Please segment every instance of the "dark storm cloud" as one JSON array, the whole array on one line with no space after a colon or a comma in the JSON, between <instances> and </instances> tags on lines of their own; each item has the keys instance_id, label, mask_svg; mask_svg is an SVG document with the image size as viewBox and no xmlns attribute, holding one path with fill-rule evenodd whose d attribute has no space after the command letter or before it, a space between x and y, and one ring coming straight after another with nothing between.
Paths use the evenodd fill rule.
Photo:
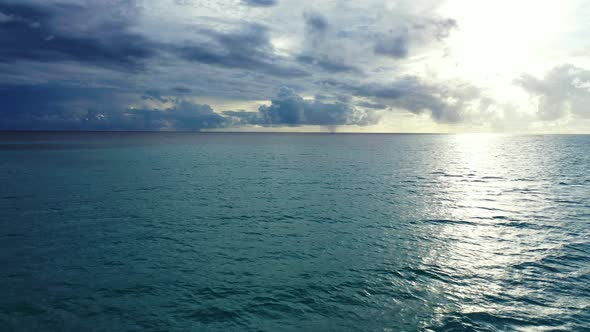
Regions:
<instances>
[{"instance_id":1,"label":"dark storm cloud","mask_svg":"<svg viewBox=\"0 0 590 332\"><path fill-rule=\"evenodd\" d=\"M19 3L0 1L0 12L4 18L0 23L0 62L12 62L22 60L28 60L44 62L73 61L100 66L133 69L137 68L141 65L141 61L153 57L156 53L156 44L138 34L129 31L131 19L114 15L106 17L96 26L80 24L80 19L92 15L92 11L101 9L88 6L49 4Z\"/></svg>"},{"instance_id":2,"label":"dark storm cloud","mask_svg":"<svg viewBox=\"0 0 590 332\"><path fill-rule=\"evenodd\" d=\"M173 106L164 109L134 108L121 105L134 103L141 99L134 94L113 89L95 88L86 88L74 86L54 85L1 85L0 90L0 99L4 103L0 111L0 130L35 130L39 129L48 130L196 130L221 127L225 125L226 119L212 110L210 106L197 104L181 99L165 98L153 91L143 96L153 96L154 100L172 102Z\"/></svg>"},{"instance_id":3,"label":"dark storm cloud","mask_svg":"<svg viewBox=\"0 0 590 332\"><path fill-rule=\"evenodd\" d=\"M278 1L276 0L242 0L242 3L249 6L258 7L269 7L274 6L278 4Z\"/></svg>"},{"instance_id":4,"label":"dark storm cloud","mask_svg":"<svg viewBox=\"0 0 590 332\"><path fill-rule=\"evenodd\" d=\"M4 104L0 111L0 130L186 130L195 131L206 129L248 125L275 126L295 126L312 125L327 126L350 125L367 125L376 123L379 119L374 113L363 111L355 108L348 99L329 102L326 97L308 101L287 88L281 88L279 93L269 106L261 106L257 112L229 111L217 114L209 105L193 103L179 96L164 95L158 90L147 91L142 94L114 89L73 86L58 84L46 84L42 85L0 85L0 99ZM148 103L140 107L121 106L128 105L141 104L142 100ZM160 105L147 107L146 105Z\"/></svg>"},{"instance_id":5,"label":"dark storm cloud","mask_svg":"<svg viewBox=\"0 0 590 332\"><path fill-rule=\"evenodd\" d=\"M222 116L214 112L209 105L194 104L187 101L181 101L172 108L164 109L133 109L129 108L120 111L88 109L86 115L79 120L79 128L82 130L136 130L141 131L145 130L150 131L170 130L183 131L198 131L204 129L208 129L224 127L226 119Z\"/></svg>"},{"instance_id":6,"label":"dark storm cloud","mask_svg":"<svg viewBox=\"0 0 590 332\"><path fill-rule=\"evenodd\" d=\"M195 131L203 129L219 128L225 125L226 119L222 116L214 112L210 106L205 104L196 104L185 100L181 100L176 103L174 107L163 110L149 110L143 111L150 114L151 119L157 119L152 123L158 125L164 123L166 126L160 126L152 129L160 130L163 129L184 130Z\"/></svg>"},{"instance_id":7,"label":"dark storm cloud","mask_svg":"<svg viewBox=\"0 0 590 332\"><path fill-rule=\"evenodd\" d=\"M115 102L117 98L108 98L117 92L116 90L104 88L86 88L78 86L59 84L25 85L20 85L0 84L0 98L2 105L0 112L3 116L22 113L42 114L59 110L66 103L78 103L85 100L98 100L106 106L111 106L110 101Z\"/></svg>"},{"instance_id":8,"label":"dark storm cloud","mask_svg":"<svg viewBox=\"0 0 590 332\"><path fill-rule=\"evenodd\" d=\"M99 104L107 109L117 106L119 99L114 97L115 91L109 89L87 88L57 84L31 85L10 85L2 84L0 88L0 99L2 103L0 110L0 129L5 130L66 129L79 129L80 122L86 112L86 106Z\"/></svg>"},{"instance_id":9,"label":"dark storm cloud","mask_svg":"<svg viewBox=\"0 0 590 332\"><path fill-rule=\"evenodd\" d=\"M540 79L530 75L523 75L514 82L538 100L537 113L540 119L545 120L556 120L564 117L570 114L583 118L590 118L590 71L569 64L565 64L554 68L547 73L544 78Z\"/></svg>"},{"instance_id":10,"label":"dark storm cloud","mask_svg":"<svg viewBox=\"0 0 590 332\"><path fill-rule=\"evenodd\" d=\"M306 100L288 88L281 88L277 97L273 99L271 105L267 106L260 106L258 113L241 111L235 112L225 112L226 115L239 118L243 124L255 124L268 126L277 125L295 126L310 125L330 126L345 125L367 125L376 123L378 119L371 114L358 110L351 105L343 102L338 101L333 103L322 102L317 100Z\"/></svg>"},{"instance_id":11,"label":"dark storm cloud","mask_svg":"<svg viewBox=\"0 0 590 332\"><path fill-rule=\"evenodd\" d=\"M297 77L309 75L300 69L284 64L281 58L275 55L274 48L270 42L269 32L267 28L263 26L255 24L244 25L241 30L227 33L211 30L201 30L200 32L208 37L211 41L206 41L199 43L188 44L184 46L176 48L175 51L181 57L189 61L193 61L227 68L244 69L262 72L270 75L284 77Z\"/></svg>"}]
</instances>

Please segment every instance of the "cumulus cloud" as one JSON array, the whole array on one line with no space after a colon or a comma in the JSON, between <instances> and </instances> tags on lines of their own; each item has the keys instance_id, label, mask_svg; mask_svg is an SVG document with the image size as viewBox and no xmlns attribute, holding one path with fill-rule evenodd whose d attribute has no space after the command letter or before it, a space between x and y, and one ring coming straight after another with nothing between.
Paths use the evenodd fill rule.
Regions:
<instances>
[{"instance_id":1,"label":"cumulus cloud","mask_svg":"<svg viewBox=\"0 0 590 332\"><path fill-rule=\"evenodd\" d=\"M553 68L546 74L544 78L539 78L526 74L515 80L515 84L521 87L536 100L537 108L537 113L540 119L548 121L562 118L570 114L577 117L584 118L590 118L590 71L575 66L570 64L566 64Z\"/></svg>"},{"instance_id":2,"label":"cumulus cloud","mask_svg":"<svg viewBox=\"0 0 590 332\"><path fill-rule=\"evenodd\" d=\"M290 88L283 87L272 101L271 105L267 106L260 106L257 113L253 112L225 112L226 115L238 118L242 124L255 124L267 126L278 125L294 126L311 125L329 126L348 125L358 125L362 126L376 123L380 119L374 113L362 111L356 108L351 104L340 101L332 102L324 102L316 99L312 100L307 100L298 95Z\"/></svg>"},{"instance_id":3,"label":"cumulus cloud","mask_svg":"<svg viewBox=\"0 0 590 332\"><path fill-rule=\"evenodd\" d=\"M194 104L187 101L183 101L173 107L165 109L140 109L130 108L122 110L98 109L88 109L86 113L81 117L77 119L72 119L69 125L82 130L125 130L148 131L174 130L177 131L198 131L204 129L218 128L224 126L226 119L213 111L209 105L201 104Z\"/></svg>"},{"instance_id":4,"label":"cumulus cloud","mask_svg":"<svg viewBox=\"0 0 590 332\"><path fill-rule=\"evenodd\" d=\"M94 88L48 84L50 85L8 85L0 86L0 100L4 101L4 107L0 111L0 130L46 129L61 130L175 130L197 131L203 129L222 128L249 125L272 126L293 126L316 125L333 127L343 125L369 125L379 122L379 116L374 112L357 109L349 100L337 100L331 102L323 98L306 100L289 88L281 88L269 106L260 106L257 112L236 111L216 112L208 105L195 103L183 97L170 95L174 90L165 92L157 90L145 91L142 95L106 88Z\"/></svg>"}]
</instances>

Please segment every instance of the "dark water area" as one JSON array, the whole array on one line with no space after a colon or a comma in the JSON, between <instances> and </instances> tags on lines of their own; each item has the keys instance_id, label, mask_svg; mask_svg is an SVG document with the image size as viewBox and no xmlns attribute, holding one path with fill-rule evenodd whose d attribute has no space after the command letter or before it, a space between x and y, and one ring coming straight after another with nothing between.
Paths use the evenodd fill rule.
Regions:
<instances>
[{"instance_id":1,"label":"dark water area","mask_svg":"<svg viewBox=\"0 0 590 332\"><path fill-rule=\"evenodd\" d=\"M590 136L426 135L159 133L0 133L0 331L68 330L72 331L155 330L235 331L590 331Z\"/></svg>"}]
</instances>

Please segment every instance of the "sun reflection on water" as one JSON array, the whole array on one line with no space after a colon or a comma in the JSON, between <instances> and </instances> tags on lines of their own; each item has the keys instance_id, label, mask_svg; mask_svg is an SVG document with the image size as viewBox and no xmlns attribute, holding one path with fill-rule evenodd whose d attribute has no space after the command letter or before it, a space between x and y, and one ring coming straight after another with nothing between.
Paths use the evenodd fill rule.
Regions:
<instances>
[{"instance_id":1,"label":"sun reflection on water","mask_svg":"<svg viewBox=\"0 0 590 332\"><path fill-rule=\"evenodd\" d=\"M548 252L559 250L560 243L551 240L549 231L523 226L533 222L530 217L538 207L536 202L531 202L530 196L516 186L514 179L522 176L513 174L515 170L504 150L505 135L481 134L467 134L448 137L448 148L444 158L440 158L437 171L439 191L435 193L438 209L433 209L436 218L427 227L433 236L433 244L429 253L422 258L423 269L434 271L446 281L440 284L445 295L460 307L442 306L437 309L439 321L453 312L463 315L495 314L499 317L510 317L509 310L518 311L496 300L520 299L526 296L534 298L536 290L527 289L519 280L526 277L518 267L542 260ZM556 309L537 308L541 311Z\"/></svg>"}]
</instances>

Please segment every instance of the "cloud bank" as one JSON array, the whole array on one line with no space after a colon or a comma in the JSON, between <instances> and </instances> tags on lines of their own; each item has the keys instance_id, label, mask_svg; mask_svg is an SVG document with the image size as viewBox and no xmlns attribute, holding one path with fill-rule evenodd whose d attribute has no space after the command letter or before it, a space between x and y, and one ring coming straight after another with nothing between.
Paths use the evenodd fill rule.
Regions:
<instances>
[{"instance_id":1,"label":"cloud bank","mask_svg":"<svg viewBox=\"0 0 590 332\"><path fill-rule=\"evenodd\" d=\"M283 87L279 92L277 97L273 99L271 105L267 106L260 106L258 112L228 111L224 113L228 116L236 118L242 123L249 124L254 124L266 126L291 126L312 125L327 126L350 125L357 125L362 126L376 123L379 119L376 115L369 112L365 112L356 108L349 103L338 101L330 103L324 102L317 100L310 101L305 99L298 95L291 89Z\"/></svg>"},{"instance_id":2,"label":"cloud bank","mask_svg":"<svg viewBox=\"0 0 590 332\"><path fill-rule=\"evenodd\" d=\"M460 127L466 125L491 126L519 108L465 77L439 74L435 65L452 56L452 37L463 29L461 21L441 13L442 2L431 0L400 0L386 3L376 0L357 2L341 0L327 2L262 0L179 0L155 3L138 0L0 0L0 130L182 130L233 129L256 126L273 128L311 126L370 128L392 118L403 116L428 119L429 123ZM589 72L579 65L556 65L542 78L524 73L514 73L514 87L528 94L535 111L534 121L553 121L569 117L588 119Z\"/></svg>"}]
</instances>

